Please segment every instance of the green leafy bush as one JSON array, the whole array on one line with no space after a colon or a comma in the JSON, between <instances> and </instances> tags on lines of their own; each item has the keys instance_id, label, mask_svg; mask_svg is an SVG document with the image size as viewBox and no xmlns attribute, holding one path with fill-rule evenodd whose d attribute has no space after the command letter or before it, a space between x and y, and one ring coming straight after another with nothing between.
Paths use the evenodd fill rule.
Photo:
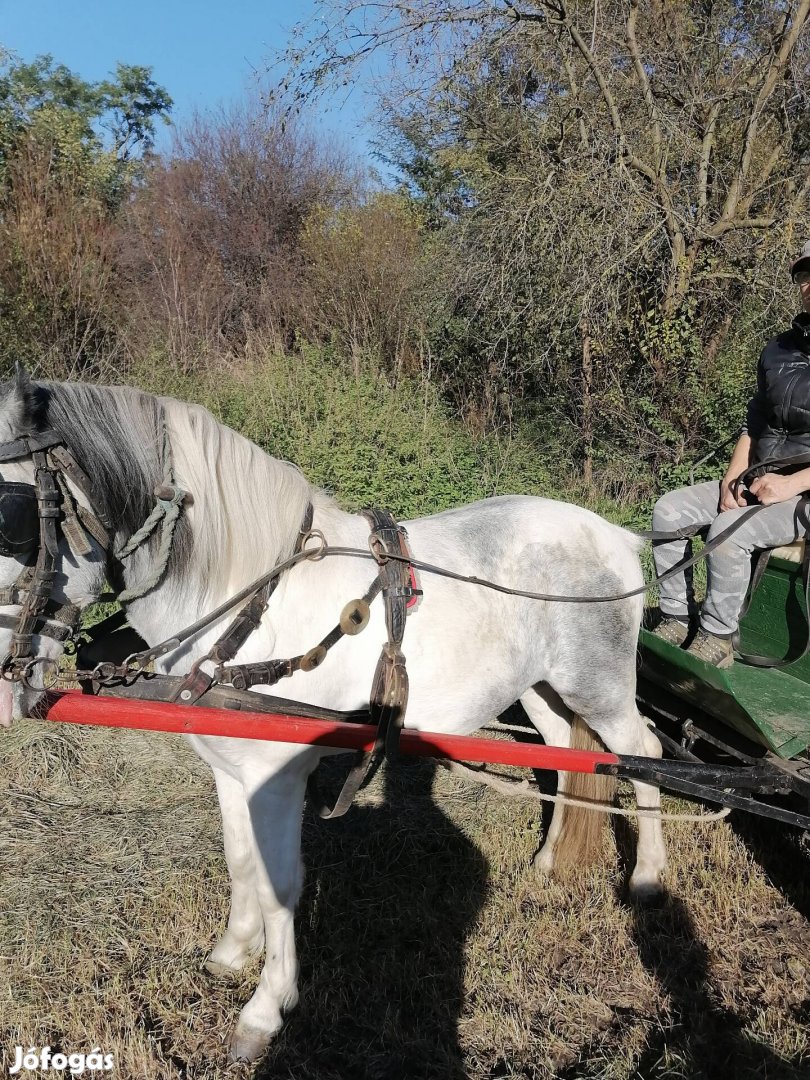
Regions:
<instances>
[{"instance_id":1,"label":"green leafy bush","mask_svg":"<svg viewBox=\"0 0 810 1080\"><path fill-rule=\"evenodd\" d=\"M155 364L137 378L146 389L200 402L218 417L275 456L296 462L311 481L333 492L348 510L372 504L388 507L401 519L431 513L491 495L518 492L559 497L564 485L549 467L536 446L518 434L508 439L495 435L475 436L449 414L435 387L422 378L403 378L395 386L378 376L370 366L356 378L329 350L303 345L295 357L270 352L246 366L192 380L166 374L167 369Z\"/></svg>"}]
</instances>

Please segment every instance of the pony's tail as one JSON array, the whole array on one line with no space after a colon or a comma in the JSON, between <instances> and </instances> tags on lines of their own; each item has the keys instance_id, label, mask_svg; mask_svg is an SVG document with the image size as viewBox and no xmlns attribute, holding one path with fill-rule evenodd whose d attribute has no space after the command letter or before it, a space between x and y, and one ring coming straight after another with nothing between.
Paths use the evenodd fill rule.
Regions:
<instances>
[{"instance_id":1,"label":"pony's tail","mask_svg":"<svg viewBox=\"0 0 810 1080\"><path fill-rule=\"evenodd\" d=\"M581 806L562 804L557 807L555 813L562 813L562 825L554 847L554 871L560 873L572 872L593 864L601 854L605 826L609 815ZM616 778L603 774L566 773L564 795L594 803L612 803L616 789ZM573 715L571 725L571 748L595 751L605 749L604 745L579 716Z\"/></svg>"}]
</instances>

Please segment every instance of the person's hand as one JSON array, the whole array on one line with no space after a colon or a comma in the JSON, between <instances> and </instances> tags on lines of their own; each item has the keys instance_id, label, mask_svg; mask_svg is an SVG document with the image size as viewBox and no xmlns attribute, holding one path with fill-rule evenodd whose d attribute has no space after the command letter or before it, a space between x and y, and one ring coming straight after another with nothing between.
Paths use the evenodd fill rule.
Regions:
<instances>
[{"instance_id":1,"label":"person's hand","mask_svg":"<svg viewBox=\"0 0 810 1080\"><path fill-rule=\"evenodd\" d=\"M795 489L795 479L790 476L781 475L776 473L768 473L753 480L749 489L758 500L760 504L766 506L782 502L794 497L797 493Z\"/></svg>"},{"instance_id":2,"label":"person's hand","mask_svg":"<svg viewBox=\"0 0 810 1080\"><path fill-rule=\"evenodd\" d=\"M723 512L747 506L748 504L745 498L744 491L741 487L737 488L738 493L736 497L733 492L730 478L724 478L721 482L720 489L719 512Z\"/></svg>"}]
</instances>

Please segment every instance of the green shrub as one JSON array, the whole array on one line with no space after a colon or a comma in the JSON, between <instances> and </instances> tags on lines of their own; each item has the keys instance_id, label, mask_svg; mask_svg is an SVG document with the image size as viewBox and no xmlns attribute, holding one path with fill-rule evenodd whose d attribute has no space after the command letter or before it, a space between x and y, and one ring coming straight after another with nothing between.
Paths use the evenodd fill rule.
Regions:
<instances>
[{"instance_id":1,"label":"green shrub","mask_svg":"<svg viewBox=\"0 0 810 1080\"><path fill-rule=\"evenodd\" d=\"M386 506L402 519L438 511L491 495L518 492L559 497L564 485L549 469L538 449L524 437L474 436L449 414L435 387L421 378L403 378L394 386L370 369L356 377L327 350L303 345L295 357L270 352L248 365L191 379L171 374L157 361L134 376L143 388L204 404L222 421L276 456L295 462L312 482L333 492L348 510L372 504Z\"/></svg>"}]
</instances>

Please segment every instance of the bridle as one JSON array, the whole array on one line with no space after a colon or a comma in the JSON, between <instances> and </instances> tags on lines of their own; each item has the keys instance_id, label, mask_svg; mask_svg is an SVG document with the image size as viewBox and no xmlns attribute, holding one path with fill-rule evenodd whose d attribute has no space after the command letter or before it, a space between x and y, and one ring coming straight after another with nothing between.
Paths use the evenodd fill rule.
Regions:
<instances>
[{"instance_id":1,"label":"bridle","mask_svg":"<svg viewBox=\"0 0 810 1080\"><path fill-rule=\"evenodd\" d=\"M36 633L64 643L75 633L81 612L76 604L60 604L53 599L59 548L59 526L75 557L87 556L91 551L90 536L106 551L110 548L111 525L102 515L76 503L70 491L68 480L72 481L92 505L99 506L90 479L64 444L61 435L50 429L0 444L0 464L31 458L34 468L34 484L29 484L0 480L0 556L26 558L26 564L14 584L0 590L0 605L21 605L18 616L0 614L0 626L13 631L8 653L0 665L1 677L15 681L29 678L35 665L47 658L35 658L32 653L32 637Z\"/></svg>"},{"instance_id":2,"label":"bridle","mask_svg":"<svg viewBox=\"0 0 810 1080\"><path fill-rule=\"evenodd\" d=\"M0 556L26 558L26 564L13 584L0 590L0 606L21 606L18 616L0 614L0 628L13 630L9 651L0 663L0 678L29 684L37 665L58 664L50 658L32 655L32 638L36 633L66 645L75 636L82 609L73 603L60 604L53 598L59 554L59 531L77 560L90 554L94 540L105 553L109 578L122 562L152 535L160 521L164 522L159 565L140 585L108 598L126 602L143 595L157 584L165 571L180 510L187 493L174 484L166 429L164 420L163 482L155 488L156 504L146 521L121 550L112 551L113 525L100 508L101 502L93 483L59 433L49 429L0 444L0 464L31 458L34 468L34 484L0 480ZM70 490L71 482L85 497L88 507L77 501Z\"/></svg>"}]
</instances>

